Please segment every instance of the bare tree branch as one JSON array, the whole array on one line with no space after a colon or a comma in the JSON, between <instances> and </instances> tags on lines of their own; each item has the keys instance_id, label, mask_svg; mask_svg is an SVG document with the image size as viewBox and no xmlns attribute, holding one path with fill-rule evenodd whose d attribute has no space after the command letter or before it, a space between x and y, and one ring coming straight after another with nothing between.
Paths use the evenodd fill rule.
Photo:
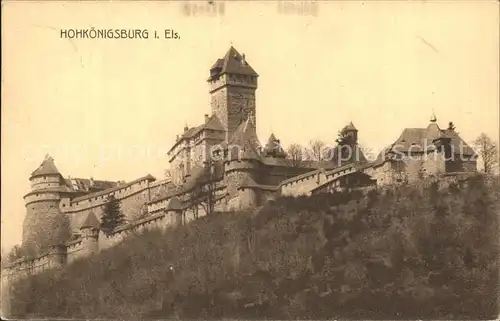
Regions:
<instances>
[{"instance_id":1,"label":"bare tree branch","mask_svg":"<svg viewBox=\"0 0 500 321\"><path fill-rule=\"evenodd\" d=\"M483 169L485 173L489 174L493 174L497 168L498 164L498 151L497 146L493 140L490 137L483 133L481 133L474 142L474 145L476 148L477 153L480 157L483 163Z\"/></svg>"}]
</instances>

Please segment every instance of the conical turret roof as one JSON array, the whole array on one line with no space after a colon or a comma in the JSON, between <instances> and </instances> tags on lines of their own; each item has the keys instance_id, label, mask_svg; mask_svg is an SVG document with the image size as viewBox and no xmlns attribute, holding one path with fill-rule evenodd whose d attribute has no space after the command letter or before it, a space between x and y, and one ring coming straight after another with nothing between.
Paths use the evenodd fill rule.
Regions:
<instances>
[{"instance_id":1,"label":"conical turret roof","mask_svg":"<svg viewBox=\"0 0 500 321\"><path fill-rule=\"evenodd\" d=\"M166 208L167 211L178 211L182 210L182 204L181 202L177 197L173 196L168 202Z\"/></svg>"},{"instance_id":2,"label":"conical turret roof","mask_svg":"<svg viewBox=\"0 0 500 321\"><path fill-rule=\"evenodd\" d=\"M275 157L285 156L285 154L282 147L280 143L280 140L276 138L276 137L272 132L271 134L266 145L264 149L265 154L269 156L277 156Z\"/></svg>"},{"instance_id":3,"label":"conical turret roof","mask_svg":"<svg viewBox=\"0 0 500 321\"><path fill-rule=\"evenodd\" d=\"M346 131L357 131L357 129L351 121L344 129Z\"/></svg>"},{"instance_id":4,"label":"conical turret roof","mask_svg":"<svg viewBox=\"0 0 500 321\"><path fill-rule=\"evenodd\" d=\"M46 175L61 175L54 162L54 159L48 155L47 155L41 164L36 170L32 172L31 177Z\"/></svg>"},{"instance_id":5,"label":"conical turret roof","mask_svg":"<svg viewBox=\"0 0 500 321\"><path fill-rule=\"evenodd\" d=\"M82 224L80 228L80 229L91 228L96 228L98 227L100 223L99 221L92 210L90 210L85 220Z\"/></svg>"},{"instance_id":6,"label":"conical turret roof","mask_svg":"<svg viewBox=\"0 0 500 321\"><path fill-rule=\"evenodd\" d=\"M240 125L234 133L231 140L230 139L230 144L232 147L230 158L234 159L240 156L246 159L260 159L261 145L258 139L254 122L253 117L249 116L246 121L240 124ZM239 154L235 153L238 152Z\"/></svg>"}]
</instances>

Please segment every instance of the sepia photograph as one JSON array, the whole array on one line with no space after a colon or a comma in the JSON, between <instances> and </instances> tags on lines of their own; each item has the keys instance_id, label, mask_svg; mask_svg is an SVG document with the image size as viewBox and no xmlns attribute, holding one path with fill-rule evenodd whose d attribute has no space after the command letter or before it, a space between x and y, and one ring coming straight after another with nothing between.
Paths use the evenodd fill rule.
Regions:
<instances>
[{"instance_id":1,"label":"sepia photograph","mask_svg":"<svg viewBox=\"0 0 500 321\"><path fill-rule=\"evenodd\" d=\"M1 224L1 319L136 320L495 320L500 316L500 244L499 89L500 3L496 1L235 1L225 0L181 1L6 1L2 1Z\"/></svg>"}]
</instances>

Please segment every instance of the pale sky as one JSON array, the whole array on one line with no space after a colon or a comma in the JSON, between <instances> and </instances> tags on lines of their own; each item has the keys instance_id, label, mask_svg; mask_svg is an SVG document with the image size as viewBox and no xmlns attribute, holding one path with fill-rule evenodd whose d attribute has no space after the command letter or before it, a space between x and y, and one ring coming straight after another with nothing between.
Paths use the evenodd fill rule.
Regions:
<instances>
[{"instance_id":1,"label":"pale sky","mask_svg":"<svg viewBox=\"0 0 500 321\"><path fill-rule=\"evenodd\" d=\"M321 139L332 145L339 129L351 120L358 129L363 146L379 149L393 142L405 127L427 127L433 108L441 128L453 121L462 137L470 143L481 131L498 140L499 99L498 88L499 20L498 1L388 2L317 2L317 16L278 13L278 1L225 2L224 15L183 15L183 6L187 3L192 7L198 2L48 2L41 3L4 1L2 33L2 248L8 248L21 241L22 222L25 214L23 195L29 191L29 176L49 152L63 176L129 181L149 173L160 179L169 163L165 154L186 122L190 126L199 125L210 110L207 80L209 67L233 45L260 75L257 96L257 128L261 142L265 142L272 131L286 145L295 142L305 144L312 139ZM149 29L151 39L60 39L60 29L85 29L92 27L99 29ZM181 37L180 41L162 39L164 29L174 29ZM157 30L161 39L152 39L153 30ZM294 1L296 7L305 2Z\"/></svg>"}]
</instances>

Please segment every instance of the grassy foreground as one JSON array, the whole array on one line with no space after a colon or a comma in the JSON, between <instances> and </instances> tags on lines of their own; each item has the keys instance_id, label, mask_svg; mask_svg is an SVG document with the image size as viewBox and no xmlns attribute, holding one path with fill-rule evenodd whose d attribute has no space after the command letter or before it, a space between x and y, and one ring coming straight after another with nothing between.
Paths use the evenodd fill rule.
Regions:
<instances>
[{"instance_id":1,"label":"grassy foreground","mask_svg":"<svg viewBox=\"0 0 500 321\"><path fill-rule=\"evenodd\" d=\"M154 231L131 237L114 248L69 266L65 271L44 273L19 282L12 296L12 317L35 318L49 317L90 319L95 318L147 318L218 319L225 318L268 319L387 318L393 319L452 318L492 319L497 316L499 274L497 252L498 244L499 184L479 176L470 180L467 187L452 186L442 191L433 184L423 189L411 186L372 192L365 197L355 193L280 199L255 213L218 213L165 233Z\"/></svg>"}]
</instances>

